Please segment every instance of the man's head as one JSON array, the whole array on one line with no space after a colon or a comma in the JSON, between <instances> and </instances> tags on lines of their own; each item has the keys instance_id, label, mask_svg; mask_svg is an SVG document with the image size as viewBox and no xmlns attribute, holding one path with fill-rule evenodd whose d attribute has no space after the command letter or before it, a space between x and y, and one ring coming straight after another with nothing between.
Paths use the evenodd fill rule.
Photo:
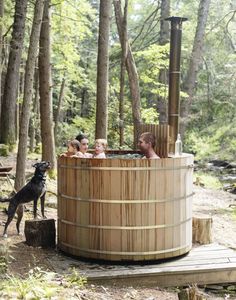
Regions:
<instances>
[{"instance_id":1,"label":"man's head","mask_svg":"<svg viewBox=\"0 0 236 300\"><path fill-rule=\"evenodd\" d=\"M149 150L154 148L156 144L156 139L154 135L150 132L146 132L141 134L138 142L139 146L140 149L142 153L145 153L149 151Z\"/></svg>"}]
</instances>

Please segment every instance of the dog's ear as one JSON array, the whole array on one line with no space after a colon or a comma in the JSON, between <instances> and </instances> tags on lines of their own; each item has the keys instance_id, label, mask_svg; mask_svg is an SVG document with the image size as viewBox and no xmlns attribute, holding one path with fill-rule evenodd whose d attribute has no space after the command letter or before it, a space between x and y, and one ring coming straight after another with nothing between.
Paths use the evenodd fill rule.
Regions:
<instances>
[{"instance_id":1,"label":"dog's ear","mask_svg":"<svg viewBox=\"0 0 236 300\"><path fill-rule=\"evenodd\" d=\"M37 168L39 164L40 163L36 163L32 165L34 168Z\"/></svg>"}]
</instances>

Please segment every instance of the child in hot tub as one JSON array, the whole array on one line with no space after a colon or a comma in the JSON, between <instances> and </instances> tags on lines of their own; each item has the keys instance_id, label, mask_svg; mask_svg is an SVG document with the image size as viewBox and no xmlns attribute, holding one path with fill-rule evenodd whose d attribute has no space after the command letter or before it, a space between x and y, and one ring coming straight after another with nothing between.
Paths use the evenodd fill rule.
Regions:
<instances>
[{"instance_id":1,"label":"child in hot tub","mask_svg":"<svg viewBox=\"0 0 236 300\"><path fill-rule=\"evenodd\" d=\"M93 156L93 158L106 158L105 151L107 147L108 144L106 139L96 139L95 142L95 152Z\"/></svg>"}]
</instances>

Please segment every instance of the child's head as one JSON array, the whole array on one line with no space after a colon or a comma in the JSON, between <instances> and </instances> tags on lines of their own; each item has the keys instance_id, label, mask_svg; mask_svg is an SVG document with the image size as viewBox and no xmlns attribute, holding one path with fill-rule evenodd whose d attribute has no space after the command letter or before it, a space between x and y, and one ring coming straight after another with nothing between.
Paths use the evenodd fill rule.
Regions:
<instances>
[{"instance_id":1,"label":"child's head","mask_svg":"<svg viewBox=\"0 0 236 300\"><path fill-rule=\"evenodd\" d=\"M78 140L74 139L74 140L69 141L67 145L67 148L68 152L75 154L79 151L80 147L80 144Z\"/></svg>"},{"instance_id":2,"label":"child's head","mask_svg":"<svg viewBox=\"0 0 236 300\"><path fill-rule=\"evenodd\" d=\"M76 136L76 141L77 139L80 143L80 149L79 149L82 153L86 153L88 149L88 144L89 142L87 136L83 134L80 134Z\"/></svg>"},{"instance_id":3,"label":"child's head","mask_svg":"<svg viewBox=\"0 0 236 300\"><path fill-rule=\"evenodd\" d=\"M95 142L95 153L98 154L102 153L106 150L107 146L107 140L105 139L96 139Z\"/></svg>"}]
</instances>

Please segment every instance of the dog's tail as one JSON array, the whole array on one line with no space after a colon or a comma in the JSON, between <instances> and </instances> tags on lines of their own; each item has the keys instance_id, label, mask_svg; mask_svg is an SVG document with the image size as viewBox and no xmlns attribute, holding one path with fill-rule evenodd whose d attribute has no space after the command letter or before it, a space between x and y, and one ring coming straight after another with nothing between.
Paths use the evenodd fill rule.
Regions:
<instances>
[{"instance_id":1,"label":"dog's tail","mask_svg":"<svg viewBox=\"0 0 236 300\"><path fill-rule=\"evenodd\" d=\"M0 196L0 202L4 203L5 202L10 202L10 198L1 198Z\"/></svg>"}]
</instances>

